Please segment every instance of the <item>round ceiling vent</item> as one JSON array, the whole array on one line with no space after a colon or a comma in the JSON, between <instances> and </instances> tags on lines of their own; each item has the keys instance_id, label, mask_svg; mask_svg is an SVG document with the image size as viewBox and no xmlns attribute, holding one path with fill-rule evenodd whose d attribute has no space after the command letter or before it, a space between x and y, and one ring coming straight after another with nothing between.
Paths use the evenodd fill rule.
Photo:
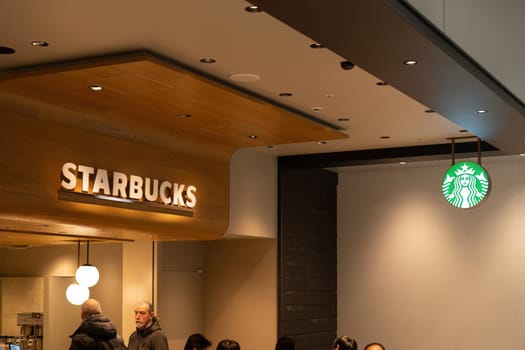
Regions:
<instances>
[{"instance_id":1,"label":"round ceiling vent","mask_svg":"<svg viewBox=\"0 0 525 350\"><path fill-rule=\"evenodd\" d=\"M258 81L260 78L260 76L253 74L235 74L230 76L230 79L237 82L251 82Z\"/></svg>"}]
</instances>

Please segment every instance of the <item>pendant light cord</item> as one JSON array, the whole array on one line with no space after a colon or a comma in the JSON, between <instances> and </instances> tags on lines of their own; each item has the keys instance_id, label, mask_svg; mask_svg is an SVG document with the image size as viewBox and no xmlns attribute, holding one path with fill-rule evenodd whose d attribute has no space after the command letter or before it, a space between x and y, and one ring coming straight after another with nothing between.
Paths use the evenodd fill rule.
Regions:
<instances>
[{"instance_id":1,"label":"pendant light cord","mask_svg":"<svg viewBox=\"0 0 525 350\"><path fill-rule=\"evenodd\" d=\"M87 240L87 253L86 262L88 266L89 264L89 240Z\"/></svg>"},{"instance_id":2,"label":"pendant light cord","mask_svg":"<svg viewBox=\"0 0 525 350\"><path fill-rule=\"evenodd\" d=\"M77 249L77 269L80 265L80 240L78 240Z\"/></svg>"}]
</instances>

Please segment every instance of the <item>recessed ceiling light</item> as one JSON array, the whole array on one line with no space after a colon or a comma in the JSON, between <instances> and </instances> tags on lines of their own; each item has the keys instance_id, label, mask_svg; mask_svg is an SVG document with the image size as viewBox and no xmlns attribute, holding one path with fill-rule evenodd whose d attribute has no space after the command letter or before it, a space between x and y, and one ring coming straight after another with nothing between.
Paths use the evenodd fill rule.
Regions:
<instances>
[{"instance_id":1,"label":"recessed ceiling light","mask_svg":"<svg viewBox=\"0 0 525 350\"><path fill-rule=\"evenodd\" d=\"M392 137L388 136L384 135L386 136L380 136L381 139L389 139Z\"/></svg>"},{"instance_id":2,"label":"recessed ceiling light","mask_svg":"<svg viewBox=\"0 0 525 350\"><path fill-rule=\"evenodd\" d=\"M461 133L465 133L469 131L465 129L464 129L460 129L459 132Z\"/></svg>"},{"instance_id":3,"label":"recessed ceiling light","mask_svg":"<svg viewBox=\"0 0 525 350\"><path fill-rule=\"evenodd\" d=\"M488 111L484 109L479 109L481 110L477 110L476 113L477 114L486 114Z\"/></svg>"},{"instance_id":4,"label":"recessed ceiling light","mask_svg":"<svg viewBox=\"0 0 525 350\"><path fill-rule=\"evenodd\" d=\"M407 163L403 161L402 161L398 163L401 165L405 165Z\"/></svg>"},{"instance_id":5,"label":"recessed ceiling light","mask_svg":"<svg viewBox=\"0 0 525 350\"><path fill-rule=\"evenodd\" d=\"M203 58L199 60L201 61L199 62L207 64L212 64L216 62L216 60L212 58Z\"/></svg>"},{"instance_id":6,"label":"recessed ceiling light","mask_svg":"<svg viewBox=\"0 0 525 350\"><path fill-rule=\"evenodd\" d=\"M417 61L413 59L408 59L410 60L407 60L403 62L405 65L412 66L416 65L418 63Z\"/></svg>"},{"instance_id":7,"label":"recessed ceiling light","mask_svg":"<svg viewBox=\"0 0 525 350\"><path fill-rule=\"evenodd\" d=\"M347 117L341 117L337 118L337 121L344 122L350 121L349 120L349 118Z\"/></svg>"},{"instance_id":8,"label":"recessed ceiling light","mask_svg":"<svg viewBox=\"0 0 525 350\"><path fill-rule=\"evenodd\" d=\"M255 13L262 12L262 11L258 6L252 5L247 7L246 6L245 11L252 13Z\"/></svg>"},{"instance_id":9,"label":"recessed ceiling light","mask_svg":"<svg viewBox=\"0 0 525 350\"><path fill-rule=\"evenodd\" d=\"M177 115L180 118L190 118L193 116L190 114L185 113L181 113Z\"/></svg>"},{"instance_id":10,"label":"recessed ceiling light","mask_svg":"<svg viewBox=\"0 0 525 350\"><path fill-rule=\"evenodd\" d=\"M257 81L261 78L257 75L253 74L235 74L230 76L230 79L234 81L241 82L252 82Z\"/></svg>"},{"instance_id":11,"label":"recessed ceiling light","mask_svg":"<svg viewBox=\"0 0 525 350\"><path fill-rule=\"evenodd\" d=\"M525 155L525 153L523 153L519 154L520 157L524 157Z\"/></svg>"},{"instance_id":12,"label":"recessed ceiling light","mask_svg":"<svg viewBox=\"0 0 525 350\"><path fill-rule=\"evenodd\" d=\"M376 85L381 86L388 86L389 84L383 81L380 81L376 83Z\"/></svg>"},{"instance_id":13,"label":"recessed ceiling light","mask_svg":"<svg viewBox=\"0 0 525 350\"><path fill-rule=\"evenodd\" d=\"M311 108L312 110L316 112L320 111L324 109L324 107L320 106L315 106Z\"/></svg>"},{"instance_id":14,"label":"recessed ceiling light","mask_svg":"<svg viewBox=\"0 0 525 350\"><path fill-rule=\"evenodd\" d=\"M93 91L102 91L103 89L103 87L99 85L92 85L94 86L89 86L89 89Z\"/></svg>"},{"instance_id":15,"label":"recessed ceiling light","mask_svg":"<svg viewBox=\"0 0 525 350\"><path fill-rule=\"evenodd\" d=\"M287 92L282 92L277 96L284 97L289 97L293 96L293 93Z\"/></svg>"},{"instance_id":16,"label":"recessed ceiling light","mask_svg":"<svg viewBox=\"0 0 525 350\"><path fill-rule=\"evenodd\" d=\"M427 109L426 111L425 109L425 113L435 113L435 111L431 109Z\"/></svg>"},{"instance_id":17,"label":"recessed ceiling light","mask_svg":"<svg viewBox=\"0 0 525 350\"><path fill-rule=\"evenodd\" d=\"M8 47L0 46L0 54L14 54L16 51L12 48Z\"/></svg>"},{"instance_id":18,"label":"recessed ceiling light","mask_svg":"<svg viewBox=\"0 0 525 350\"><path fill-rule=\"evenodd\" d=\"M249 135L248 138L252 139L256 139L257 137L257 135Z\"/></svg>"},{"instance_id":19,"label":"recessed ceiling light","mask_svg":"<svg viewBox=\"0 0 525 350\"><path fill-rule=\"evenodd\" d=\"M325 93L325 97L330 98L334 97L334 94L330 93L327 93L326 95Z\"/></svg>"},{"instance_id":20,"label":"recessed ceiling light","mask_svg":"<svg viewBox=\"0 0 525 350\"><path fill-rule=\"evenodd\" d=\"M323 48L325 47L321 44L317 43L314 43L310 45L311 48L318 49Z\"/></svg>"},{"instance_id":21,"label":"recessed ceiling light","mask_svg":"<svg viewBox=\"0 0 525 350\"><path fill-rule=\"evenodd\" d=\"M37 47L47 47L49 45L48 42L42 41L32 41L31 44L32 46Z\"/></svg>"},{"instance_id":22,"label":"recessed ceiling light","mask_svg":"<svg viewBox=\"0 0 525 350\"><path fill-rule=\"evenodd\" d=\"M325 141L318 141L317 144L322 145L328 143Z\"/></svg>"}]
</instances>

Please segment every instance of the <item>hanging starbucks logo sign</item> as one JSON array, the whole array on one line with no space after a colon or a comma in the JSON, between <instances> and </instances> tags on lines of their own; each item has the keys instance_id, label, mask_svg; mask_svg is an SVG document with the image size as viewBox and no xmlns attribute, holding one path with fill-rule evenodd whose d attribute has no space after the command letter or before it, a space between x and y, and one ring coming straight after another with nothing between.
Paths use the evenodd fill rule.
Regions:
<instances>
[{"instance_id":1,"label":"hanging starbucks logo sign","mask_svg":"<svg viewBox=\"0 0 525 350\"><path fill-rule=\"evenodd\" d=\"M442 190L444 198L452 205L458 208L471 208L476 206L486 198L490 189L490 180L488 174L484 168L476 163L466 161L457 163L452 166L448 169L443 177L442 184Z\"/></svg>"}]
</instances>

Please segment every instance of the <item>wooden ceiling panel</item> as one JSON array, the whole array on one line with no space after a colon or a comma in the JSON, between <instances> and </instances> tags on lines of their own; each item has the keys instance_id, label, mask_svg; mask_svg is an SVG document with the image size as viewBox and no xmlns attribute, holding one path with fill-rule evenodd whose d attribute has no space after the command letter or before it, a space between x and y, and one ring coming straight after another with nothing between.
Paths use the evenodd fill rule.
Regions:
<instances>
[{"instance_id":1,"label":"wooden ceiling panel","mask_svg":"<svg viewBox=\"0 0 525 350\"><path fill-rule=\"evenodd\" d=\"M234 88L168 63L146 53L84 61L67 65L11 72L0 83L0 90L23 96L92 116L94 121L101 118L116 125L129 125L142 129L150 129L156 131L173 131L198 142L226 144L234 151L238 148L347 138L346 135L318 122L272 104ZM101 85L104 89L98 92L88 89L92 85ZM178 114L190 114L192 118L179 118ZM248 135L258 135L256 140L248 139Z\"/></svg>"}]
</instances>

